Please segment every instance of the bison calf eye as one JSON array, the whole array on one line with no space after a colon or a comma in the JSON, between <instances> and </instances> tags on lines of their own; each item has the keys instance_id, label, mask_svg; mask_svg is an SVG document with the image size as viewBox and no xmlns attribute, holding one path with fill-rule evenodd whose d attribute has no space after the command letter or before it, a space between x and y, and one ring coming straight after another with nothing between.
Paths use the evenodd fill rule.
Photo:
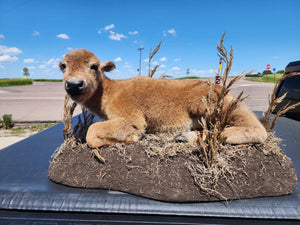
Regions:
<instances>
[{"instance_id":1,"label":"bison calf eye","mask_svg":"<svg viewBox=\"0 0 300 225\"><path fill-rule=\"evenodd\" d=\"M64 71L66 68L66 64L62 63L60 63L59 66L62 71Z\"/></svg>"},{"instance_id":2,"label":"bison calf eye","mask_svg":"<svg viewBox=\"0 0 300 225\"><path fill-rule=\"evenodd\" d=\"M89 68L96 71L98 70L98 65L97 64L94 64Z\"/></svg>"}]
</instances>

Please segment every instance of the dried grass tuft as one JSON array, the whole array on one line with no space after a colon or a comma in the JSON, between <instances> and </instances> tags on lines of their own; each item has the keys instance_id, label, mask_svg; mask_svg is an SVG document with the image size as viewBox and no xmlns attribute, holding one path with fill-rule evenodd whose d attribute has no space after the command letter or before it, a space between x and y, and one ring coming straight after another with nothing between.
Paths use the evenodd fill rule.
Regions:
<instances>
[{"instance_id":1,"label":"dried grass tuft","mask_svg":"<svg viewBox=\"0 0 300 225\"><path fill-rule=\"evenodd\" d=\"M71 137L74 137L78 139L83 143L86 141L86 134L89 126L92 124L95 117L93 114L89 113L87 109L85 107L81 106L82 112L82 116L78 116L78 121L72 130L72 117L75 109L77 105L77 103L73 102L69 103L70 99L69 95L65 95L64 108L63 125L64 123L63 136L65 141Z\"/></svg>"},{"instance_id":2,"label":"dried grass tuft","mask_svg":"<svg viewBox=\"0 0 300 225\"><path fill-rule=\"evenodd\" d=\"M172 76L168 75L164 73L161 75L160 76L158 79L172 78Z\"/></svg>"},{"instance_id":3,"label":"dried grass tuft","mask_svg":"<svg viewBox=\"0 0 300 225\"><path fill-rule=\"evenodd\" d=\"M154 50L153 53L150 47L150 50L148 64L148 76L152 78L156 71L159 66L160 65L156 65L152 71L151 68L151 62L154 56L156 55L160 48L162 41L160 41L160 42Z\"/></svg>"},{"instance_id":4,"label":"dried grass tuft","mask_svg":"<svg viewBox=\"0 0 300 225\"><path fill-rule=\"evenodd\" d=\"M300 102L290 105L290 103L288 103L280 108L274 116L271 116L272 112L274 111L278 104L280 104L286 96L288 94L286 93L282 96L280 98L276 98L275 95L279 84L284 80L290 77L300 74L299 72L294 72L287 75L284 74L277 82L274 87L271 95L269 95L269 106L265 113L264 112L260 120L268 132L272 131L276 124L278 120L279 116L283 115L284 114L290 110L295 109L295 108L300 106Z\"/></svg>"},{"instance_id":5,"label":"dried grass tuft","mask_svg":"<svg viewBox=\"0 0 300 225\"><path fill-rule=\"evenodd\" d=\"M90 125L92 124L95 117L93 114L89 113L87 109L86 108L82 106L82 117L80 116L78 117L78 121L76 125L75 125L73 130L72 135L81 140L82 143L86 142L86 137L87 131Z\"/></svg>"},{"instance_id":6,"label":"dried grass tuft","mask_svg":"<svg viewBox=\"0 0 300 225\"><path fill-rule=\"evenodd\" d=\"M65 96L64 105L63 123L64 126L63 133L64 140L65 140L72 136L72 117L75 109L77 105L77 103L73 102L74 103L69 103L70 99L69 95L66 94Z\"/></svg>"},{"instance_id":7,"label":"dried grass tuft","mask_svg":"<svg viewBox=\"0 0 300 225\"><path fill-rule=\"evenodd\" d=\"M216 74L221 77L222 83L222 88L220 92L215 92L215 84L209 83L210 86L208 94L202 99L205 109L204 116L200 119L199 123L203 128L203 132L200 134L199 143L205 157L206 167L211 168L216 159L217 153L217 148L220 144L219 142L221 133L230 121L231 114L236 108L246 97L243 97L243 92L240 93L237 98L231 101L228 106L225 107L225 96L229 93L231 86L247 74L251 74L253 71L246 73L241 74L228 81L229 73L230 73L233 59L233 50L231 46L230 49L229 56L227 50L223 44L225 35L223 32L220 42L217 46L218 56L222 58L226 65L226 67L223 74Z\"/></svg>"}]
</instances>

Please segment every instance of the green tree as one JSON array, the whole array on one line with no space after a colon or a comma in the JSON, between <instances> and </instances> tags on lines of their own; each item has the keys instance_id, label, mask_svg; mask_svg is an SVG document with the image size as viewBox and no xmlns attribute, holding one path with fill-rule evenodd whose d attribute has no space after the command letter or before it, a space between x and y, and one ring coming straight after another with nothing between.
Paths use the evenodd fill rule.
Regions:
<instances>
[{"instance_id":1,"label":"green tree","mask_svg":"<svg viewBox=\"0 0 300 225\"><path fill-rule=\"evenodd\" d=\"M261 73L264 75L268 74L272 74L272 71L270 70L265 70Z\"/></svg>"},{"instance_id":2,"label":"green tree","mask_svg":"<svg viewBox=\"0 0 300 225\"><path fill-rule=\"evenodd\" d=\"M285 71L283 70L278 70L276 73L280 74L284 74Z\"/></svg>"},{"instance_id":3,"label":"green tree","mask_svg":"<svg viewBox=\"0 0 300 225\"><path fill-rule=\"evenodd\" d=\"M12 115L10 114L4 114L2 117L3 121L2 122L2 126L6 129L12 128L13 126L12 119Z\"/></svg>"}]
</instances>

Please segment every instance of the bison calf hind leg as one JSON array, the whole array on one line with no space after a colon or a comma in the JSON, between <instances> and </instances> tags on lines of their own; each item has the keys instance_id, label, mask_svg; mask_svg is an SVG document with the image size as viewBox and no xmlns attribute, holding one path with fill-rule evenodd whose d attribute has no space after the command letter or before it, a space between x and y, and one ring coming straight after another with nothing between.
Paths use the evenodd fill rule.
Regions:
<instances>
[{"instance_id":1,"label":"bison calf hind leg","mask_svg":"<svg viewBox=\"0 0 300 225\"><path fill-rule=\"evenodd\" d=\"M259 143L261 143L265 141L267 137L267 131L257 118L255 114L243 104L240 104L237 109L233 112L232 117L232 121L231 119L232 126L225 128L221 134L221 139L224 143L235 144Z\"/></svg>"}]
</instances>

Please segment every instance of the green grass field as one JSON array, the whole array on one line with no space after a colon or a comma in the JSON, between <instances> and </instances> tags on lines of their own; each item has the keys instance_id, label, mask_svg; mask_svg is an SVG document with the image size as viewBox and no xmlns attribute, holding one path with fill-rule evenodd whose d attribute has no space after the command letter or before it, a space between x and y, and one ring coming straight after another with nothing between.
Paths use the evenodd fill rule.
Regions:
<instances>
[{"instance_id":1,"label":"green grass field","mask_svg":"<svg viewBox=\"0 0 300 225\"><path fill-rule=\"evenodd\" d=\"M249 77L245 78L246 80L260 82L275 83L281 78L283 74L272 74L268 75L265 75L261 77L255 77L251 78Z\"/></svg>"},{"instance_id":2,"label":"green grass field","mask_svg":"<svg viewBox=\"0 0 300 225\"><path fill-rule=\"evenodd\" d=\"M35 82L61 82L64 80L60 79L45 79L41 78L43 79L36 79L32 80Z\"/></svg>"},{"instance_id":3,"label":"green grass field","mask_svg":"<svg viewBox=\"0 0 300 225\"><path fill-rule=\"evenodd\" d=\"M28 79L18 78L14 78L12 79L0 79L0 87L18 86L25 85L32 85L34 81L35 82L61 82L64 80L60 79Z\"/></svg>"},{"instance_id":4,"label":"green grass field","mask_svg":"<svg viewBox=\"0 0 300 225\"><path fill-rule=\"evenodd\" d=\"M200 79L200 77L194 76L187 76L178 78L176 79Z\"/></svg>"},{"instance_id":5,"label":"green grass field","mask_svg":"<svg viewBox=\"0 0 300 225\"><path fill-rule=\"evenodd\" d=\"M0 87L18 86L25 85L31 85L33 84L33 80L29 79L22 79L16 78L14 79L0 79Z\"/></svg>"}]
</instances>

